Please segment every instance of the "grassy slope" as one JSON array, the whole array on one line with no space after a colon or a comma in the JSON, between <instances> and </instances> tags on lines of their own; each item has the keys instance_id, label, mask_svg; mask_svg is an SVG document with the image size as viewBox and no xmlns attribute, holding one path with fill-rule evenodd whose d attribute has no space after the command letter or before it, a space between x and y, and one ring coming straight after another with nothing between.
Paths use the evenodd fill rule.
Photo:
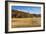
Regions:
<instances>
[{"instance_id":1,"label":"grassy slope","mask_svg":"<svg viewBox=\"0 0 46 34\"><path fill-rule=\"evenodd\" d=\"M30 13L22 12L22 11L18 11L18 10L12 10L12 17L14 13L14 15L16 15L15 17L17 18L16 16L19 14L21 16L21 18L31 18L31 17L40 17L40 14L29 14ZM18 18L19 18L19 17Z\"/></svg>"},{"instance_id":2,"label":"grassy slope","mask_svg":"<svg viewBox=\"0 0 46 34\"><path fill-rule=\"evenodd\" d=\"M14 29L15 27L39 27L41 22L40 14L37 15L36 14L29 14L29 13L22 12L17 10L16 11L12 10L12 14L15 14L18 15L20 13L20 16L22 16L21 18L18 18L15 16L15 18L14 17L12 18L12 26ZM34 17L36 17L34 18ZM23 16L24 16L24 17ZM33 17L33 18L32 18Z\"/></svg>"}]
</instances>

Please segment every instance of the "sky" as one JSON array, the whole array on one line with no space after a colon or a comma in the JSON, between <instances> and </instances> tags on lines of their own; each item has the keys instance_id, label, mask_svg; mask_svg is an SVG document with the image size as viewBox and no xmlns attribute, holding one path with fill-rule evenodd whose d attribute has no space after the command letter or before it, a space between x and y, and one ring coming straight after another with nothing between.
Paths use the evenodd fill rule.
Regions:
<instances>
[{"instance_id":1,"label":"sky","mask_svg":"<svg viewBox=\"0 0 46 34\"><path fill-rule=\"evenodd\" d=\"M12 6L12 10L17 10L25 12L32 14L40 14L41 12L41 7L37 7L31 6Z\"/></svg>"}]
</instances>

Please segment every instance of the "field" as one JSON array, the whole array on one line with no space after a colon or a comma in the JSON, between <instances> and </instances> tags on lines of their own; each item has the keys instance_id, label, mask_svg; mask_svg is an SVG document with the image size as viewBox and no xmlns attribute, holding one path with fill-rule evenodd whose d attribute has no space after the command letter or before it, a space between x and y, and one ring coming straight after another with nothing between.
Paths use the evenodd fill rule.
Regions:
<instances>
[{"instance_id":1,"label":"field","mask_svg":"<svg viewBox=\"0 0 46 34\"><path fill-rule=\"evenodd\" d=\"M25 27L40 27L41 25L41 17L40 19L41 15L42 14L35 14L27 13L22 11L16 10L12 10L12 21L11 19L12 23L11 21L12 26L11 24L12 28Z\"/></svg>"},{"instance_id":2,"label":"field","mask_svg":"<svg viewBox=\"0 0 46 34\"><path fill-rule=\"evenodd\" d=\"M11 24L12 28L24 27L40 27L41 25L41 18L40 17L36 18L35 17L33 18L12 18L12 24L11 22L12 26Z\"/></svg>"}]
</instances>

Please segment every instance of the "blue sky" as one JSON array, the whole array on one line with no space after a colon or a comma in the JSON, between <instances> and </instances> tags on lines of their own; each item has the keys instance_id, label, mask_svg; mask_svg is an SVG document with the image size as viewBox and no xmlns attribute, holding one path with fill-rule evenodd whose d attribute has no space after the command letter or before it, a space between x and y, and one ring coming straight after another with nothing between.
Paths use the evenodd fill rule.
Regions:
<instances>
[{"instance_id":1,"label":"blue sky","mask_svg":"<svg viewBox=\"0 0 46 34\"><path fill-rule=\"evenodd\" d=\"M12 10L19 10L25 12L31 13L34 14L40 14L41 12L41 7L37 7L31 6L12 6Z\"/></svg>"}]
</instances>

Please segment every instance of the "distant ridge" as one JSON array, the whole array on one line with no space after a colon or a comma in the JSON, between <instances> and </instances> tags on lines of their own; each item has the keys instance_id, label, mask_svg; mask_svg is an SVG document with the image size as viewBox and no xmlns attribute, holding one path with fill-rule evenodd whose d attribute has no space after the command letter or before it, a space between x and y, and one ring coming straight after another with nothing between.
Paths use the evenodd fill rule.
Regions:
<instances>
[{"instance_id":1,"label":"distant ridge","mask_svg":"<svg viewBox=\"0 0 46 34\"><path fill-rule=\"evenodd\" d=\"M16 10L12 10L12 17L21 18L29 18L36 17L40 17L42 15L38 14L34 14L30 13L32 14L22 11Z\"/></svg>"}]
</instances>

